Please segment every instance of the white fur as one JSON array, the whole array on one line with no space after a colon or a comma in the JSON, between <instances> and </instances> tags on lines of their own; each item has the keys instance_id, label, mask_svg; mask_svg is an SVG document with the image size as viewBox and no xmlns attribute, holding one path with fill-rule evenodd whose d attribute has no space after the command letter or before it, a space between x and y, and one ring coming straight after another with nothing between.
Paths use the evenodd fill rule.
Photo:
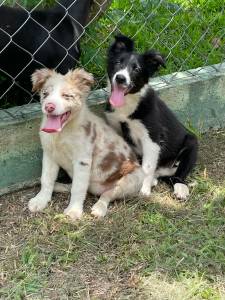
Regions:
<instances>
[{"instance_id":1,"label":"white fur","mask_svg":"<svg viewBox=\"0 0 225 300\"><path fill-rule=\"evenodd\" d=\"M107 203L103 201L99 200L98 202L94 204L91 210L91 213L95 216L101 218L99 217L104 217L106 215L107 209Z\"/></svg>"},{"instance_id":2,"label":"white fur","mask_svg":"<svg viewBox=\"0 0 225 300\"><path fill-rule=\"evenodd\" d=\"M141 193L145 196L149 196L151 193L151 188L158 161L160 150L160 149L159 145L158 145L152 141L145 126L138 120L129 120L128 124L131 132L131 135L134 141L138 144L138 139L139 139L141 143L140 147L141 147L138 152L143 155L142 164L142 168L146 176L143 182L142 188L141 189Z\"/></svg>"},{"instance_id":3,"label":"white fur","mask_svg":"<svg viewBox=\"0 0 225 300\"><path fill-rule=\"evenodd\" d=\"M41 190L34 198L30 200L28 206L31 212L35 212L43 210L51 199L52 194L59 167L62 167L73 178L71 190L71 197L70 202L64 213L74 220L82 217L83 209L83 204L88 190L92 193L101 196L99 200L93 207L92 214L99 217L106 214L109 203L115 199L120 198L126 195L132 195L139 192L143 181L144 175L141 167L136 162L136 168L130 173L120 179L106 186L106 181L117 169L116 165L103 169L101 165L107 155L111 152L110 146L113 142L115 149L112 151L117 155L124 155L126 161L130 159L131 150L122 138L100 118L90 112L85 103L87 92L87 87L85 92L76 88L76 81L66 80L67 77L54 72L44 83L42 90L49 90L49 95L44 99L42 91L41 98L43 112L45 112L44 108L47 101L55 101L56 109L58 113L63 113L70 110L71 114L69 118L66 122L61 132L51 133L40 132L40 136L43 149L43 164L41 182ZM69 93L74 93L74 99L70 100L63 98L61 89L71 89ZM32 77L34 82L43 74L40 72ZM87 74L81 69L78 77ZM64 188L56 185L55 188L59 190ZM45 122L45 114L42 121Z\"/></svg>"},{"instance_id":4,"label":"white fur","mask_svg":"<svg viewBox=\"0 0 225 300\"><path fill-rule=\"evenodd\" d=\"M180 183L176 183L174 186L174 194L178 199L182 200L186 200L189 195L189 189L187 185Z\"/></svg>"},{"instance_id":5,"label":"white fur","mask_svg":"<svg viewBox=\"0 0 225 300\"><path fill-rule=\"evenodd\" d=\"M123 69L115 73L115 75L113 77L113 84L117 83L116 82L116 76L119 75L123 75L126 79L126 84L129 85L130 85L131 81L129 73L127 68Z\"/></svg>"},{"instance_id":6,"label":"white fur","mask_svg":"<svg viewBox=\"0 0 225 300\"><path fill-rule=\"evenodd\" d=\"M41 190L35 197L30 200L28 206L30 211L33 212L37 212L43 210L51 199L52 194L54 187L55 182L59 170L59 166L54 160L48 152L44 151L43 155L42 166L41 186Z\"/></svg>"},{"instance_id":7,"label":"white fur","mask_svg":"<svg viewBox=\"0 0 225 300\"><path fill-rule=\"evenodd\" d=\"M106 113L108 112L105 113L107 120L112 127L121 135L122 134L120 124L120 122L127 122L127 124L129 120L128 117L130 115L136 110L137 106L137 95L135 94L129 94L125 96L125 102L126 104L124 106L117 108L116 107L114 112Z\"/></svg>"},{"instance_id":8,"label":"white fur","mask_svg":"<svg viewBox=\"0 0 225 300\"><path fill-rule=\"evenodd\" d=\"M155 177L157 178L160 177L169 176L173 176L175 173L177 169L177 167L171 167L173 168L165 167L161 167L157 169L155 173Z\"/></svg>"},{"instance_id":9,"label":"white fur","mask_svg":"<svg viewBox=\"0 0 225 300\"><path fill-rule=\"evenodd\" d=\"M53 103L56 107L54 114L58 115L63 113L65 112L63 104L59 97L60 91L63 86L62 82L61 81L61 76L57 76L54 78L54 82L51 78L49 81L49 83L48 87L45 88L44 92L47 92L49 95L42 101L45 103ZM46 112L45 109L45 105L42 105L42 111L45 115ZM53 87L54 84L54 89Z\"/></svg>"},{"instance_id":10,"label":"white fur","mask_svg":"<svg viewBox=\"0 0 225 300\"><path fill-rule=\"evenodd\" d=\"M158 179L154 178L152 182L152 187L158 186L157 185L158 183Z\"/></svg>"}]
</instances>

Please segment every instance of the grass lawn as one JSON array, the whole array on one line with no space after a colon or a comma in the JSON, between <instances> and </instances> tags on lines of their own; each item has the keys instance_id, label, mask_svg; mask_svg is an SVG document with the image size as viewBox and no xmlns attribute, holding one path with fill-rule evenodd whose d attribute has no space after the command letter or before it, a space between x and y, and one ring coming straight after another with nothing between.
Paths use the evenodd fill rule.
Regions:
<instances>
[{"instance_id":1,"label":"grass lawn","mask_svg":"<svg viewBox=\"0 0 225 300\"><path fill-rule=\"evenodd\" d=\"M160 184L154 189L152 196L146 199L133 198L126 202L118 201L111 205L109 213L104 220L96 220L89 215L90 207L96 199L90 196L86 202L84 219L73 224L63 216L62 212L68 201L68 195L56 194L52 205L41 214L31 215L27 210L27 201L37 192L37 188L27 190L0 197L0 299L108 299L192 300L203 299L217 300L225 298L225 187L225 154L224 150L225 140L225 131L212 131L201 138L200 155L198 166L190 179L192 184L190 200L186 203L180 203L174 199L168 187Z\"/></svg>"}]
</instances>

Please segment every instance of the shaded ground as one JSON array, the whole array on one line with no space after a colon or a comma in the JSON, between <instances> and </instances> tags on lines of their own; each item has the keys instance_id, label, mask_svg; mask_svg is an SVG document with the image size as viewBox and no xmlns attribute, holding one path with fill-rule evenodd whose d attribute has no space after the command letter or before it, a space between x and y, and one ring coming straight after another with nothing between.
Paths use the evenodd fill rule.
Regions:
<instances>
[{"instance_id":1,"label":"shaded ground","mask_svg":"<svg viewBox=\"0 0 225 300\"><path fill-rule=\"evenodd\" d=\"M202 136L202 138L200 146L201 153L200 154L199 164L206 169L208 176L216 183L220 183L225 182L225 131L212 131L212 132L206 135Z\"/></svg>"},{"instance_id":2,"label":"shaded ground","mask_svg":"<svg viewBox=\"0 0 225 300\"><path fill-rule=\"evenodd\" d=\"M201 139L200 155L199 164L190 181L192 185L191 197L188 203L180 203L175 200L167 187L160 184L149 199L130 199L127 203L120 201L113 204L107 217L103 220L98 221L92 218L89 213L91 204L96 200L93 196L88 198L85 208L85 217L77 223L70 222L61 214L68 201L68 195L55 195L54 200L50 207L42 214L32 215L27 211L27 201L39 190L35 188L1 197L0 202L0 299L135 299L168 300L201 299L225 299L225 215L225 131L212 131Z\"/></svg>"}]
</instances>

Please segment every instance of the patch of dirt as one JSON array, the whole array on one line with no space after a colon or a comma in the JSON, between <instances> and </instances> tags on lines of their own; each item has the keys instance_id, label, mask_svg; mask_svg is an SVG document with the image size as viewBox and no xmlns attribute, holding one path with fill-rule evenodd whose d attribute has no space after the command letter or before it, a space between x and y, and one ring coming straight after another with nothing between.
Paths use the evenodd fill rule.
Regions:
<instances>
[{"instance_id":1,"label":"patch of dirt","mask_svg":"<svg viewBox=\"0 0 225 300\"><path fill-rule=\"evenodd\" d=\"M205 169L206 176L207 176L215 182L221 183L225 181L225 130L219 130L217 131L210 131L202 136L202 137L199 141L199 155L198 164L201 169Z\"/></svg>"}]
</instances>

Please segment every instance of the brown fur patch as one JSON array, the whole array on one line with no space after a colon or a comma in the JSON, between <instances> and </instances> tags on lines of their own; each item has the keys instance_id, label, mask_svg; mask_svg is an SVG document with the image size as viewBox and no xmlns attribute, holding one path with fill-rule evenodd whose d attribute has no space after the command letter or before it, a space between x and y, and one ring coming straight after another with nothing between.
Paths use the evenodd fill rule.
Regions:
<instances>
[{"instance_id":1,"label":"brown fur patch","mask_svg":"<svg viewBox=\"0 0 225 300\"><path fill-rule=\"evenodd\" d=\"M104 184L108 184L118 180L130 173L134 171L138 166L138 164L128 159L128 160L123 161L118 170L117 170L112 174L108 177L104 183Z\"/></svg>"},{"instance_id":2,"label":"brown fur patch","mask_svg":"<svg viewBox=\"0 0 225 300\"><path fill-rule=\"evenodd\" d=\"M120 163L118 162L118 158L117 154L111 151L111 152L108 153L103 159L100 165L100 169L101 168L103 172L109 171L114 165Z\"/></svg>"},{"instance_id":3,"label":"brown fur patch","mask_svg":"<svg viewBox=\"0 0 225 300\"><path fill-rule=\"evenodd\" d=\"M120 170L117 170L109 176L102 185L107 185L116 181L117 181L123 177L123 176L120 172Z\"/></svg>"},{"instance_id":4,"label":"brown fur patch","mask_svg":"<svg viewBox=\"0 0 225 300\"><path fill-rule=\"evenodd\" d=\"M94 142L97 136L96 128L96 124L94 124L93 127L93 134L91 139L91 143L95 143Z\"/></svg>"},{"instance_id":5,"label":"brown fur patch","mask_svg":"<svg viewBox=\"0 0 225 300\"><path fill-rule=\"evenodd\" d=\"M108 148L109 150L114 151L115 149L115 144L114 143L110 143L108 146Z\"/></svg>"},{"instance_id":6,"label":"brown fur patch","mask_svg":"<svg viewBox=\"0 0 225 300\"><path fill-rule=\"evenodd\" d=\"M99 155L102 151L97 145L95 145L94 150L94 156L95 156Z\"/></svg>"},{"instance_id":7,"label":"brown fur patch","mask_svg":"<svg viewBox=\"0 0 225 300\"><path fill-rule=\"evenodd\" d=\"M123 176L124 176L132 172L138 167L137 163L134 162L128 159L129 160L124 161L121 167L120 171L122 175Z\"/></svg>"},{"instance_id":8,"label":"brown fur patch","mask_svg":"<svg viewBox=\"0 0 225 300\"><path fill-rule=\"evenodd\" d=\"M84 126L83 124L83 127L87 136L89 136L91 132L91 122L87 122Z\"/></svg>"},{"instance_id":9,"label":"brown fur patch","mask_svg":"<svg viewBox=\"0 0 225 300\"><path fill-rule=\"evenodd\" d=\"M41 68L43 69L36 70L32 75L32 81L33 85L32 90L33 92L40 91L42 88L44 84L47 80L49 78L53 75L57 73L53 70L45 68Z\"/></svg>"},{"instance_id":10,"label":"brown fur patch","mask_svg":"<svg viewBox=\"0 0 225 300\"><path fill-rule=\"evenodd\" d=\"M122 153L120 153L118 157L120 162L122 162L126 160L126 158L124 154Z\"/></svg>"},{"instance_id":11,"label":"brown fur patch","mask_svg":"<svg viewBox=\"0 0 225 300\"><path fill-rule=\"evenodd\" d=\"M69 84L75 85L77 89L83 92L89 92L91 86L94 82L93 75L87 72L83 69L80 69L78 68L73 71L68 72L66 75L66 79Z\"/></svg>"},{"instance_id":12,"label":"brown fur patch","mask_svg":"<svg viewBox=\"0 0 225 300\"><path fill-rule=\"evenodd\" d=\"M127 157L122 153L116 154L115 152L111 151L110 151L103 159L100 165L100 169L101 168L103 172L109 171L112 167L115 167L116 169L105 181L102 185L106 185L114 182L120 179L124 176L134 171L134 169L138 167L139 165L135 155L132 151L130 151L129 158L125 158Z\"/></svg>"}]
</instances>

